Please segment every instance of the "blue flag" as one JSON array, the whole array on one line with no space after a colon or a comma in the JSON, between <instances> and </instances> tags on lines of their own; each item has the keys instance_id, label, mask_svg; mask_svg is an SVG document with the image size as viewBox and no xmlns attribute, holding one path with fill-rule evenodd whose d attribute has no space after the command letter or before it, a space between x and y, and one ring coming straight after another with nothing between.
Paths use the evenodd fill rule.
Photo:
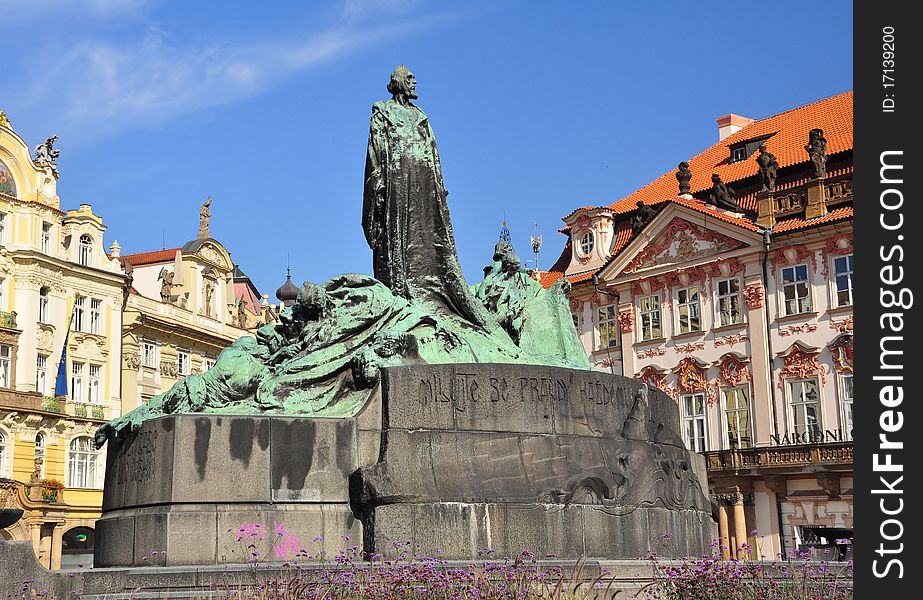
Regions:
<instances>
[{"instance_id":1,"label":"blue flag","mask_svg":"<svg viewBox=\"0 0 923 600\"><path fill-rule=\"evenodd\" d=\"M55 385L55 397L68 397L67 367L67 352L69 333L71 322L69 321L62 350L61 357L58 367Z\"/></svg>"}]
</instances>

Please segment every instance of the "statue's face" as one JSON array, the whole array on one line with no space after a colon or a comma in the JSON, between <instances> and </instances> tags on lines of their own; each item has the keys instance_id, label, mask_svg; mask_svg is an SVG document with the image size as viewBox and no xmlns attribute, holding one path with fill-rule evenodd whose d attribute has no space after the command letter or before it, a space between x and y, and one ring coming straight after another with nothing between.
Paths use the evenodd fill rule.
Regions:
<instances>
[{"instance_id":1,"label":"statue's face","mask_svg":"<svg viewBox=\"0 0 923 600\"><path fill-rule=\"evenodd\" d=\"M403 87L408 98L412 99L416 99L419 97L416 93L416 80L414 74L408 70L404 74L402 78Z\"/></svg>"}]
</instances>

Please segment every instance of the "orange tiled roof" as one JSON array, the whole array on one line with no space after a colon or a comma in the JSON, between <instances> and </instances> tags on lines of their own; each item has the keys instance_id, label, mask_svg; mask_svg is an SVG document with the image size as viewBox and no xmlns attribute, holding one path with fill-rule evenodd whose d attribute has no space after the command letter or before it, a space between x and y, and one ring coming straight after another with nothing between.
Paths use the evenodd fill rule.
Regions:
<instances>
[{"instance_id":1,"label":"orange tiled roof","mask_svg":"<svg viewBox=\"0 0 923 600\"><path fill-rule=\"evenodd\" d=\"M168 249L120 256L120 260L122 264L127 260L135 267L148 264L153 264L165 262L169 262L175 259L176 254L181 248Z\"/></svg>"},{"instance_id":2,"label":"orange tiled roof","mask_svg":"<svg viewBox=\"0 0 923 600\"><path fill-rule=\"evenodd\" d=\"M798 218L777 222L771 232L778 233L797 230L825 223L841 220L853 218L854 214L853 207L848 206L835 209L828 213L827 215L809 220Z\"/></svg>"}]
</instances>

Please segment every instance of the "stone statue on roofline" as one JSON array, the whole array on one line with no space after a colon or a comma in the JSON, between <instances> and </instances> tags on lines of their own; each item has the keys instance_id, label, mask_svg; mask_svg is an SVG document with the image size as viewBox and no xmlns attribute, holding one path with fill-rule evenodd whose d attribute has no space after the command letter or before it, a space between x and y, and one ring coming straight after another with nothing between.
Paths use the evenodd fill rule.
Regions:
<instances>
[{"instance_id":1,"label":"stone statue on roofline","mask_svg":"<svg viewBox=\"0 0 923 600\"><path fill-rule=\"evenodd\" d=\"M824 178L826 174L826 148L827 142L824 136L823 129L816 128L809 131L809 142L805 147L814 168L814 178Z\"/></svg>"},{"instance_id":2,"label":"stone statue on roofline","mask_svg":"<svg viewBox=\"0 0 923 600\"><path fill-rule=\"evenodd\" d=\"M690 181L692 176L688 162L683 161L679 163L675 176L679 185L679 195L687 195L691 193Z\"/></svg>"},{"instance_id":3,"label":"stone statue on roofline","mask_svg":"<svg viewBox=\"0 0 923 600\"><path fill-rule=\"evenodd\" d=\"M34 147L35 156L34 162L41 166L46 166L50 168L54 177L58 179L59 175L56 165L56 161L60 154L60 150L53 147L53 145L58 139L58 135L53 135Z\"/></svg>"},{"instance_id":4,"label":"stone statue on roofline","mask_svg":"<svg viewBox=\"0 0 923 600\"><path fill-rule=\"evenodd\" d=\"M736 200L736 195L733 189L729 187L723 182L718 174L712 174L712 180L713 186L708 197L708 203L720 208L734 212L740 212L740 208Z\"/></svg>"},{"instance_id":5,"label":"stone statue on roofline","mask_svg":"<svg viewBox=\"0 0 923 600\"><path fill-rule=\"evenodd\" d=\"M481 284L467 286L458 261L438 152L427 116L410 101L416 98L416 79L405 66L393 70L388 88L393 99L373 104L364 182L362 226L373 255L374 278L358 274L340 274L319 285L306 281L299 290L294 304L278 313L278 322L262 325L253 336L243 336L223 351L209 371L180 379L171 389L99 429L95 439L99 447L110 437L136 429L146 419L174 413L219 413L330 417L354 417L371 397L383 367L421 363L436 364L484 362L540 365L591 369L574 327L566 297L567 281L547 291L525 271L509 245L495 247L494 261ZM208 200L203 206L202 223L206 232Z\"/></svg>"},{"instance_id":6,"label":"stone statue on roofline","mask_svg":"<svg viewBox=\"0 0 923 600\"><path fill-rule=\"evenodd\" d=\"M775 183L779 166L775 155L767 151L764 144L760 144L758 148L758 153L756 160L759 170L760 179L762 186L761 191L775 191Z\"/></svg>"},{"instance_id":7,"label":"stone statue on roofline","mask_svg":"<svg viewBox=\"0 0 923 600\"><path fill-rule=\"evenodd\" d=\"M200 220L197 235L197 239L206 239L210 237L210 218L211 214L210 207L212 201L209 195L207 199L200 208Z\"/></svg>"},{"instance_id":8,"label":"stone statue on roofline","mask_svg":"<svg viewBox=\"0 0 923 600\"><path fill-rule=\"evenodd\" d=\"M633 233L637 233L656 215L655 211L641 200L636 202L637 209L632 219L632 224L631 224Z\"/></svg>"}]
</instances>

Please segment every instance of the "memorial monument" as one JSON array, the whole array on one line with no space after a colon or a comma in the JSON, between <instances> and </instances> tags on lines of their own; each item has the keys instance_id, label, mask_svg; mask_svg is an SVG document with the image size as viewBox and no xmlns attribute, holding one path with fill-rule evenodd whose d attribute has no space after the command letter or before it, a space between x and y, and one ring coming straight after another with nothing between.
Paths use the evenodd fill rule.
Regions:
<instances>
[{"instance_id":1,"label":"memorial monument","mask_svg":"<svg viewBox=\"0 0 923 600\"><path fill-rule=\"evenodd\" d=\"M416 79L406 67L396 68L387 87L393 99L372 105L361 224L373 253L374 277L345 273L319 285L303 283L294 304L280 314L280 323L268 325L229 346L209 371L180 380L173 388L98 430L96 445L109 444L102 517L97 523L96 567L141 565L152 547L164 549L166 565L245 563L253 551L280 561L336 553L347 535L369 553L393 553L392 541L410 542L418 555L440 551L445 558L472 559L485 547L512 557L525 548L566 558L641 558L661 532L675 533L674 555L700 555L715 536L702 458L687 451L678 435L679 415L674 400L638 381L590 369L572 322L563 281L547 291L530 277L507 242L499 242L481 283L468 287L459 266L436 142L425 113L416 106Z\"/></svg>"}]
</instances>

